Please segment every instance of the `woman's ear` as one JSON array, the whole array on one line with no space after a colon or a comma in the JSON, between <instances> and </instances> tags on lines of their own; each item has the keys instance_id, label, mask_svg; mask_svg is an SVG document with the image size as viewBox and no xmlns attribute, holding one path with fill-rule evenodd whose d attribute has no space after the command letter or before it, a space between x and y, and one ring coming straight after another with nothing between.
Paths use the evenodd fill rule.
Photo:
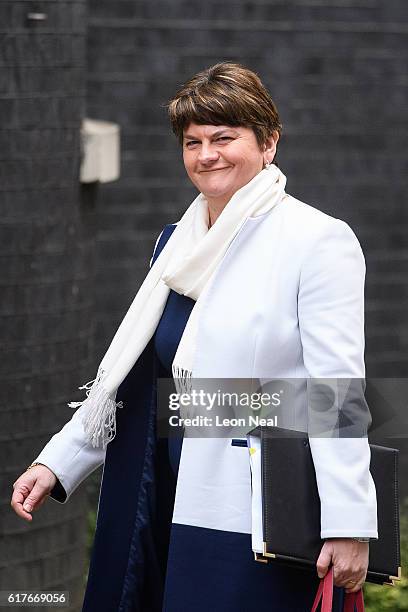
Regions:
<instances>
[{"instance_id":1,"label":"woman's ear","mask_svg":"<svg viewBox=\"0 0 408 612\"><path fill-rule=\"evenodd\" d=\"M264 159L265 163L272 163L276 153L277 144L279 140L279 132L275 129L265 142L264 149Z\"/></svg>"}]
</instances>

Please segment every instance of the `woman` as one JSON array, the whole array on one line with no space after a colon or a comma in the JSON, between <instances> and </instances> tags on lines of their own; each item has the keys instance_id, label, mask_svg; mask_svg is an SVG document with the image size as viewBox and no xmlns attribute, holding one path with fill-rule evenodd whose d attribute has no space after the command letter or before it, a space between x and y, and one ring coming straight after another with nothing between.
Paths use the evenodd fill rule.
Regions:
<instances>
[{"instance_id":1,"label":"woman","mask_svg":"<svg viewBox=\"0 0 408 612\"><path fill-rule=\"evenodd\" d=\"M231 438L185 438L182 445L158 438L156 428L156 379L172 375L180 380L218 378L364 378L363 298L364 262L359 243L348 226L285 194L286 179L274 163L281 127L275 105L257 75L239 64L220 63L198 74L183 86L168 106L172 127L181 144L186 172L200 193L177 224L165 227L156 245L151 269L101 363L97 377L87 388L87 398L64 428L51 439L31 467L14 483L13 508L27 521L49 493L63 504L82 480L104 461L104 470L93 551L84 606L84 611L141 610L175 612L182 610L246 611L256 603L257 610L310 610L318 578L309 572L255 563L251 548L251 488L248 449L232 445ZM316 438L310 440L321 500L321 535L324 542L316 567L321 577L333 562L336 586L357 592L365 580L368 558L368 538L377 538L375 489L369 472L369 446L366 438L329 440ZM299 420L307 423L306 393L296 407ZM336 590L336 606L341 610L343 589Z\"/></svg>"}]
</instances>

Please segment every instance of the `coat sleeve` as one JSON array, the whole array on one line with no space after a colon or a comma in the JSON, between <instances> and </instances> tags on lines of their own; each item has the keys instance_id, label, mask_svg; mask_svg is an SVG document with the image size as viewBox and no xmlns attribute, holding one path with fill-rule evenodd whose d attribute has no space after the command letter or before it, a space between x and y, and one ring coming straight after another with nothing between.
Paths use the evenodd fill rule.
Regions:
<instances>
[{"instance_id":1,"label":"coat sleeve","mask_svg":"<svg viewBox=\"0 0 408 612\"><path fill-rule=\"evenodd\" d=\"M96 448L86 441L82 420L81 406L76 411L70 420L64 425L62 429L53 436L34 461L44 464L56 475L58 482L50 494L52 498L61 503L66 503L71 495L83 480L103 463L105 459L106 449Z\"/></svg>"},{"instance_id":2,"label":"coat sleeve","mask_svg":"<svg viewBox=\"0 0 408 612\"><path fill-rule=\"evenodd\" d=\"M309 383L337 389L352 388L354 393L343 395L342 414L348 410L347 401L353 408L353 419L361 422L365 426L359 430L364 431L371 420L364 396L364 294L365 262L358 240L348 225L340 220L330 218L307 253L301 271L298 298L298 313L304 363L310 378ZM321 434L311 435L309 426L309 436L321 503L321 537L366 537L377 538L377 511L375 486L369 470L370 460L370 449L366 435L362 434L349 437L340 429L334 437ZM356 398L355 389L360 389L360 396ZM311 411L309 394L309 425Z\"/></svg>"},{"instance_id":3,"label":"coat sleeve","mask_svg":"<svg viewBox=\"0 0 408 612\"><path fill-rule=\"evenodd\" d=\"M56 476L58 480L50 495L54 499L61 503L66 503L72 494L82 481L95 470L105 462L106 449L96 448L86 441L82 421L82 407L79 407L70 420L49 441L34 461L47 466ZM157 255L157 248L163 236L164 229L156 241L150 265L152 265Z\"/></svg>"}]
</instances>

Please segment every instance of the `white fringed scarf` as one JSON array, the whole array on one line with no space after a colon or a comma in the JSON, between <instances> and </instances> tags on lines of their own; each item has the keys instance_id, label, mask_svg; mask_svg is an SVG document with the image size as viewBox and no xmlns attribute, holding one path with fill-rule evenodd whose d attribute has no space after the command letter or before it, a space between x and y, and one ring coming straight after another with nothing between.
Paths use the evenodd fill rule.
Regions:
<instances>
[{"instance_id":1,"label":"white fringed scarf","mask_svg":"<svg viewBox=\"0 0 408 612\"><path fill-rule=\"evenodd\" d=\"M191 377L194 362L195 342L201 293L226 253L227 249L247 218L261 215L269 211L282 200L287 178L274 164L258 173L252 180L236 192L225 207L214 225L208 230L209 211L206 198L200 193L185 212L142 284L99 366L96 379L81 387L87 390L84 402L73 402L68 405L73 408L82 407L83 424L87 439L95 447L105 447L116 436L116 409L122 405L116 402L117 390L154 334L164 309L170 289L197 301L188 320L173 363L173 377L178 378Z\"/></svg>"}]
</instances>

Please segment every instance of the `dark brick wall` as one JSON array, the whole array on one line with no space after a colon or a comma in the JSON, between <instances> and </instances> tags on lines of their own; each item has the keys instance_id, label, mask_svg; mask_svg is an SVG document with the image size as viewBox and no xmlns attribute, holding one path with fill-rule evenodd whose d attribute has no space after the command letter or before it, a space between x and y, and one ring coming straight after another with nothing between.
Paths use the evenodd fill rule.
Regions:
<instances>
[{"instance_id":1,"label":"dark brick wall","mask_svg":"<svg viewBox=\"0 0 408 612\"><path fill-rule=\"evenodd\" d=\"M288 192L313 205L350 223L359 237L367 258L367 367L369 376L404 376L408 370L407 304L408 300L407 264L408 260L406 196L406 128L407 85L405 72L408 55L406 44L408 6L404 0L318 0L210 1L203 3L174 0L153 2L126 0L91 0L88 45L88 111L91 116L117 121L122 127L122 178L102 190L98 218L99 268L108 282L99 284L98 354L102 354L107 341L143 277L153 239L165 223L177 219L194 194L184 175L179 150L170 132L162 105L184 80L198 70L225 59L240 61L259 72L278 104L285 129L279 152L279 164L288 177Z\"/></svg>"},{"instance_id":2,"label":"dark brick wall","mask_svg":"<svg viewBox=\"0 0 408 612\"><path fill-rule=\"evenodd\" d=\"M80 609L85 571L86 503L85 489L79 490L70 504L64 506L49 501L34 517L32 524L24 523L10 509L11 485L49 439L73 413L65 404L74 394L74 390L93 365L92 286L94 263L89 207L80 203L78 177L80 154L79 129L85 103L85 59L86 1L33 2L12 0L0 2L0 193L1 207L0 230L0 278L1 290L0 323L2 342L0 365L0 539L0 590L33 588L70 591L73 612ZM29 23L25 17L31 10L44 11L49 19L40 23Z\"/></svg>"}]
</instances>

